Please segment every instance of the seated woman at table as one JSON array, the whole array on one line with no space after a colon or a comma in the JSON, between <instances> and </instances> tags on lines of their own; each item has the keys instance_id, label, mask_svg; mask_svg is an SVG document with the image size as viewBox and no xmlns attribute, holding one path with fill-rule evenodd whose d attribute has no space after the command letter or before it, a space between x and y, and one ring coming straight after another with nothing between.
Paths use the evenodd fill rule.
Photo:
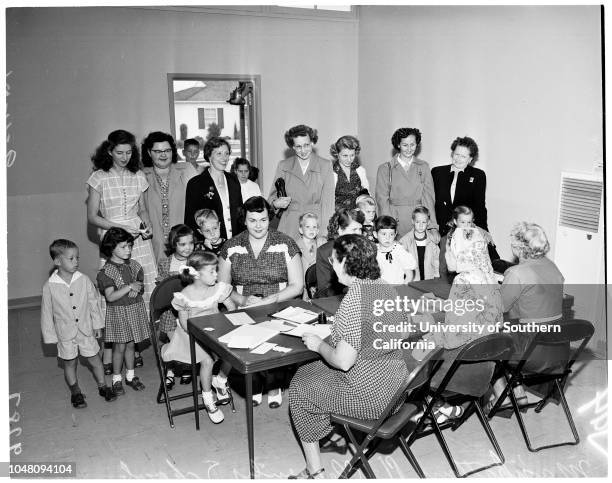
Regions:
<instances>
[{"instance_id":1,"label":"seated woman at table","mask_svg":"<svg viewBox=\"0 0 612 483\"><path fill-rule=\"evenodd\" d=\"M519 324L528 323L539 323L543 324L558 323L562 317L563 290L564 278L555 264L546 257L550 247L546 234L540 226L534 223L520 222L515 225L510 234L512 252L518 259L518 265L506 269L501 289L504 311L508 313L508 318ZM530 359L524 366L525 370L536 372L544 372L558 369L560 361L567 360L569 353L569 345L553 347L539 347L531 354ZM511 334L515 340L517 358L523 354L535 336L536 332L526 333L516 332ZM494 385L494 393L489 404L493 405L505 387L505 378L499 378ZM518 386L514 391L519 403L527 402L527 397L522 386ZM536 392L543 395L550 386L546 384L529 388Z\"/></svg>"},{"instance_id":2,"label":"seated woman at table","mask_svg":"<svg viewBox=\"0 0 612 483\"><path fill-rule=\"evenodd\" d=\"M375 300L395 299L397 293L380 279L380 271L376 258L376 246L361 235L342 235L333 242L332 260L333 268L340 282L350 288L340 305L332 325L330 344L313 334L305 333L302 338L308 349L319 353L322 359L300 367L291 382L289 390L289 406L292 419L305 455L306 467L302 472L292 478L324 478L324 470L321 463L319 441L331 434L330 414L335 413L366 419L377 419L407 376L409 368L403 358L401 349L383 349L385 342L397 335L387 332L375 332L372 327L372 307ZM384 326L396 325L403 322L402 314L391 310L376 319Z\"/></svg>"},{"instance_id":3,"label":"seated woman at table","mask_svg":"<svg viewBox=\"0 0 612 483\"><path fill-rule=\"evenodd\" d=\"M222 303L230 310L237 308L230 297L231 286L223 282L217 282L217 256L210 252L196 251L189 256L185 265L178 267L182 283L187 286L180 292L174 293L172 304L179 314L178 323L171 337L170 342L162 347L161 354L164 361L177 361L187 363L191 363L189 340L187 325L188 318L218 313L218 304ZM224 421L224 416L218 405L227 404L230 400L227 388L227 375L232 367L227 363L222 363L218 376L212 377L213 357L196 343L196 362L200 362L200 382L202 390L202 396L206 411L211 421L216 424ZM213 396L211 387L215 388L217 399L216 404Z\"/></svg>"},{"instance_id":4,"label":"seated woman at table","mask_svg":"<svg viewBox=\"0 0 612 483\"><path fill-rule=\"evenodd\" d=\"M466 344L491 333L487 328L503 321L503 309L500 289L493 272L487 249L487 243L478 227L459 227L454 230L445 258L450 269L458 273L453 282L449 296L455 309L445 313L445 325L457 327L474 327L474 329L451 332L431 332L424 335L424 339L435 342L436 347L443 347L445 351L443 357L444 361L432 379L431 387L438 387L459 353ZM494 368L494 362L460 366L447 387L449 391L461 394L480 396L487 392ZM464 408L460 406L443 406L435 408L438 423L444 422L446 419L460 417ZM473 307L478 309L470 311L466 310L468 300L474 301ZM477 329L478 325L483 328L482 333Z\"/></svg>"},{"instance_id":5,"label":"seated woman at table","mask_svg":"<svg viewBox=\"0 0 612 483\"><path fill-rule=\"evenodd\" d=\"M364 213L358 209L348 209L342 208L335 212L329 221L328 229L327 242L318 248L316 254L317 298L328 297L345 293L346 287L339 282L334 270L330 261L335 238L348 234L361 234L364 221Z\"/></svg>"},{"instance_id":6,"label":"seated woman at table","mask_svg":"<svg viewBox=\"0 0 612 483\"><path fill-rule=\"evenodd\" d=\"M219 281L234 285L231 297L238 306L245 306L275 303L302 296L304 281L300 251L294 239L283 233L269 228L271 208L264 197L250 197L244 205L246 230L226 241L219 255ZM270 407L277 408L282 404L282 395L281 388L268 391L268 402ZM254 405L261 404L262 393L253 395ZM272 382L268 376L268 386Z\"/></svg>"}]
</instances>

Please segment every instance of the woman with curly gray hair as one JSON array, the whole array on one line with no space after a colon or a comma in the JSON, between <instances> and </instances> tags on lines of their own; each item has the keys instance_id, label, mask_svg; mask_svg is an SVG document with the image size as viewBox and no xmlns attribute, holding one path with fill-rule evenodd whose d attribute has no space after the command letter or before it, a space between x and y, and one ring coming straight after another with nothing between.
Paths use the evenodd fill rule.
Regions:
<instances>
[{"instance_id":1,"label":"woman with curly gray hair","mask_svg":"<svg viewBox=\"0 0 612 483\"><path fill-rule=\"evenodd\" d=\"M519 222L513 228L509 236L513 254L518 258L518 265L506 269L501 287L504 312L518 324L534 323L539 324L559 323L562 317L563 288L564 278L554 262L545 257L551 247L543 228L532 222ZM539 348L531 354L530 359L525 365L525 370L537 372L550 370L558 366L568 354L569 347L559 346L552 348ZM521 357L537 332L516 332L512 334L515 340L516 359ZM494 385L495 395L492 402L498 398L506 384L502 377ZM523 389L520 387L514 390L519 403L525 403L527 399ZM547 388L541 387L531 387L536 392L541 393Z\"/></svg>"}]
</instances>

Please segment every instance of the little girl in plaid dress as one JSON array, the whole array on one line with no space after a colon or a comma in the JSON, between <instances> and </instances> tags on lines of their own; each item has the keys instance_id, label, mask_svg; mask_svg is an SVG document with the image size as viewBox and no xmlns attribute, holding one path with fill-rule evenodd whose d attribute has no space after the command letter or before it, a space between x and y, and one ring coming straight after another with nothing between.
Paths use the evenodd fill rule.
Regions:
<instances>
[{"instance_id":1,"label":"little girl in plaid dress","mask_svg":"<svg viewBox=\"0 0 612 483\"><path fill-rule=\"evenodd\" d=\"M120 228L112 227L107 231L102 240L100 248L101 253L108 258L106 263L97 275L98 286L105 297L107 303L106 310L106 326L105 341L113 343L112 356L113 372L112 379L114 392L118 395L124 394L121 371L124 360L126 367L126 384L138 392L146 387L134 374L134 356L135 344L149 338L150 332L147 313L142 295L144 289L143 282L144 277L143 270L140 264L134 260L130 260L134 239L130 233Z\"/></svg>"}]
</instances>

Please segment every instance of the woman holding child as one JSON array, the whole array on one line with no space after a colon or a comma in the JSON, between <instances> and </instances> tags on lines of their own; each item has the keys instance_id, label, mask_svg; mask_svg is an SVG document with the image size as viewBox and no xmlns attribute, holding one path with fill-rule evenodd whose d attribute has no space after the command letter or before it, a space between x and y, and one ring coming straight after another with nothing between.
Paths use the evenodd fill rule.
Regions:
<instances>
[{"instance_id":1,"label":"woman holding child","mask_svg":"<svg viewBox=\"0 0 612 483\"><path fill-rule=\"evenodd\" d=\"M157 131L149 134L144 140L142 146L142 157L143 171L150 187L145 193L145 201L150 218L153 236L152 240L154 255L158 262L165 257L165 250L171 227L183 222L185 206L185 192L188 181L198 173L190 162L177 163L178 159L177 147L172 136L163 132Z\"/></svg>"},{"instance_id":2,"label":"woman holding child","mask_svg":"<svg viewBox=\"0 0 612 483\"><path fill-rule=\"evenodd\" d=\"M219 281L234 285L232 298L238 306L273 303L291 299L302 295L304 281L300 251L295 241L284 233L269 229L271 207L263 197L250 197L244 205L246 230L225 242L219 256ZM278 408L282 402L282 394L280 388L268 392L269 407ZM262 397L261 392L253 396L254 404L260 404Z\"/></svg>"}]
</instances>

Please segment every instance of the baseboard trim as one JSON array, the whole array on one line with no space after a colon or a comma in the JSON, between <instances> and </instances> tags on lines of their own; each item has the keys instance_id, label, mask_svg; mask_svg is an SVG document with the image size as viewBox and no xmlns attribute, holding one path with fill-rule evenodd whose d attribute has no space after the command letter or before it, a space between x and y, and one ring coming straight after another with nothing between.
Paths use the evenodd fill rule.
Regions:
<instances>
[{"instance_id":1,"label":"baseboard trim","mask_svg":"<svg viewBox=\"0 0 612 483\"><path fill-rule=\"evenodd\" d=\"M41 296L31 296L33 297L28 297L9 299L8 302L8 310L40 307L42 298Z\"/></svg>"}]
</instances>

